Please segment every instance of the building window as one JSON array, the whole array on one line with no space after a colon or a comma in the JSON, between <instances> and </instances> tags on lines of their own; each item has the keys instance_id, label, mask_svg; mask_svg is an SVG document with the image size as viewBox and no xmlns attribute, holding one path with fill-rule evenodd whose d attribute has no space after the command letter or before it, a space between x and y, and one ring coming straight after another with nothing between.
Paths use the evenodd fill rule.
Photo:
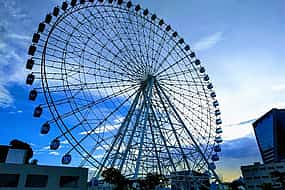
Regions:
<instances>
[{"instance_id":1,"label":"building window","mask_svg":"<svg viewBox=\"0 0 285 190\"><path fill-rule=\"evenodd\" d=\"M17 187L19 182L19 179L20 175L18 174L5 174L1 173L0 176L0 187Z\"/></svg>"},{"instance_id":2,"label":"building window","mask_svg":"<svg viewBox=\"0 0 285 190\"><path fill-rule=\"evenodd\" d=\"M26 187L46 187L47 185L48 180L48 176L46 175L27 175L25 186Z\"/></svg>"},{"instance_id":3,"label":"building window","mask_svg":"<svg viewBox=\"0 0 285 190\"><path fill-rule=\"evenodd\" d=\"M75 188L79 186L78 184L79 180L79 176L61 176L60 179L60 187L62 187Z\"/></svg>"}]
</instances>

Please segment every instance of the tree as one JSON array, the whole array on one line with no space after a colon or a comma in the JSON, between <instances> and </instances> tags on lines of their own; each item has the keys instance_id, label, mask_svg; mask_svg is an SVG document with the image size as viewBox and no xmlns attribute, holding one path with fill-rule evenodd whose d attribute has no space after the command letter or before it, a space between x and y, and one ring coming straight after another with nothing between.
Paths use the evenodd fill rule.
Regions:
<instances>
[{"instance_id":1,"label":"tree","mask_svg":"<svg viewBox=\"0 0 285 190\"><path fill-rule=\"evenodd\" d=\"M119 169L113 168L108 168L102 172L102 176L107 183L114 184L116 186L115 190L124 190L128 189L129 182L130 181L126 179L125 176L122 175Z\"/></svg>"},{"instance_id":2,"label":"tree","mask_svg":"<svg viewBox=\"0 0 285 190\"><path fill-rule=\"evenodd\" d=\"M27 150L27 156L26 154L25 164L28 164L30 159L33 157L33 151L30 145L26 143L16 139L15 139L11 141L10 144L11 148L14 149L18 149Z\"/></svg>"},{"instance_id":3,"label":"tree","mask_svg":"<svg viewBox=\"0 0 285 190\"><path fill-rule=\"evenodd\" d=\"M262 184L261 185L261 189L264 190L272 190L272 184L270 183L264 183Z\"/></svg>"},{"instance_id":4,"label":"tree","mask_svg":"<svg viewBox=\"0 0 285 190\"><path fill-rule=\"evenodd\" d=\"M160 174L156 174L148 173L145 179L143 179L139 181L140 187L141 190L154 190L156 186L163 184L168 181L165 177L166 176L164 176Z\"/></svg>"}]
</instances>

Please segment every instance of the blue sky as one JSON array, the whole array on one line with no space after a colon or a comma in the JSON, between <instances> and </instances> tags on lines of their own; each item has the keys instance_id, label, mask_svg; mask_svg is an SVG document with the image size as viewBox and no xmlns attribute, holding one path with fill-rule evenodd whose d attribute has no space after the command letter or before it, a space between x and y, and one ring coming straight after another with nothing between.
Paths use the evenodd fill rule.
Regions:
<instances>
[{"instance_id":1,"label":"blue sky","mask_svg":"<svg viewBox=\"0 0 285 190\"><path fill-rule=\"evenodd\" d=\"M284 74L285 68L284 59L285 39L284 35L285 31L285 2L281 0L275 0L270 2L263 0L219 0L215 1L205 0L186 0L172 1L168 0L158 1L147 0L143 1L135 1L161 17L175 29L192 47L205 66L213 82L217 92L223 114L224 128L224 140L222 156L218 165L220 174L225 179L230 179L239 176L239 165L244 164L249 164L260 159L251 124L253 119L257 118L273 107L280 108L285 107L285 79ZM25 61L27 57L27 50L33 33L37 28L38 23L42 21L47 13L51 11L54 5L61 4L61 0L25 0L25 2L18 0L0 1L0 120L1 144L8 144L11 139L18 138L32 144L35 151L35 158L39 159L41 164L59 164L61 149L57 152L49 151L46 147L54 134L46 136L40 136L39 131L41 125L47 118L35 119L31 116L35 105L28 101L27 97L29 89L25 84L26 73L25 68Z\"/></svg>"}]
</instances>

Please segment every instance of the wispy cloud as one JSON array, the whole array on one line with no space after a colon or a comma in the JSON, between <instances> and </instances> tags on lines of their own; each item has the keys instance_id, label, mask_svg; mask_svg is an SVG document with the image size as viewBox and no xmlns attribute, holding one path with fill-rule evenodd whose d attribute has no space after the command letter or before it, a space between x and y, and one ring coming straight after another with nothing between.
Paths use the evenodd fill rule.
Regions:
<instances>
[{"instance_id":1,"label":"wispy cloud","mask_svg":"<svg viewBox=\"0 0 285 190\"><path fill-rule=\"evenodd\" d=\"M5 86L3 86L0 82L0 107L6 108L7 107L8 107L13 104L14 101L12 96L8 90L7 90Z\"/></svg>"},{"instance_id":2,"label":"wispy cloud","mask_svg":"<svg viewBox=\"0 0 285 190\"><path fill-rule=\"evenodd\" d=\"M272 88L273 91L276 92L285 92L285 84L277 84L279 85L274 85Z\"/></svg>"},{"instance_id":3,"label":"wispy cloud","mask_svg":"<svg viewBox=\"0 0 285 190\"><path fill-rule=\"evenodd\" d=\"M234 124L229 124L224 126L223 129L223 135L222 135L224 140L228 141L243 138L253 138L253 129L252 124L255 120L256 119L252 119L250 120L244 121Z\"/></svg>"},{"instance_id":4,"label":"wispy cloud","mask_svg":"<svg viewBox=\"0 0 285 190\"><path fill-rule=\"evenodd\" d=\"M193 44L193 48L197 51L205 50L213 47L219 42L222 40L223 40L223 33L221 32L218 32L214 33L201 39L195 43Z\"/></svg>"},{"instance_id":5,"label":"wispy cloud","mask_svg":"<svg viewBox=\"0 0 285 190\"><path fill-rule=\"evenodd\" d=\"M52 151L48 153L50 154L49 155L59 156L60 155L59 152L53 151Z\"/></svg>"},{"instance_id":6,"label":"wispy cloud","mask_svg":"<svg viewBox=\"0 0 285 190\"><path fill-rule=\"evenodd\" d=\"M0 20L0 107L5 108L9 107L13 107L14 99L12 95L9 91L9 87L14 84L24 84L25 75L26 75L24 67L25 57L26 53L26 49L28 37L24 35L20 29L18 34L10 31L17 31L14 29L18 27L23 28L23 24L25 20L29 19L26 13L23 9L19 7L16 1L10 0L12 1L0 1L0 17L5 19Z\"/></svg>"}]
</instances>

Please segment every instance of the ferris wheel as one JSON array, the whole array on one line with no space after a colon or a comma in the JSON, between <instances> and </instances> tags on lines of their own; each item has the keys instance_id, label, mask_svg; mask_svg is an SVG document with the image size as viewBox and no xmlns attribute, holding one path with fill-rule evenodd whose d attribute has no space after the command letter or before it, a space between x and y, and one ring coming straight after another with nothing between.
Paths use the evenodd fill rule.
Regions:
<instances>
[{"instance_id":1,"label":"ferris wheel","mask_svg":"<svg viewBox=\"0 0 285 190\"><path fill-rule=\"evenodd\" d=\"M31 70L25 82L32 87L28 98L32 101L40 101L33 113L34 117L40 117L44 113L48 112L51 117L41 126L41 134L48 134L57 127L60 132L51 140L50 149L55 151L60 147L63 140L67 140L71 147L62 157L62 164L71 164L73 155L79 155L83 160L80 164L94 169L96 178L100 176L103 170L112 167L117 168L126 176L133 178L143 177L148 173L158 173L167 175L180 171L193 171L204 172L209 171L217 178L215 171L215 162L219 160L219 156L222 130L219 105L210 79L200 61L192 50L173 28L162 19L137 5L120 0L82 0L78 1L72 0L54 8L52 13L46 15L45 20L39 24L37 32L33 36L31 45L28 50L29 57L25 68ZM38 97L43 97L42 102Z\"/></svg>"}]
</instances>

